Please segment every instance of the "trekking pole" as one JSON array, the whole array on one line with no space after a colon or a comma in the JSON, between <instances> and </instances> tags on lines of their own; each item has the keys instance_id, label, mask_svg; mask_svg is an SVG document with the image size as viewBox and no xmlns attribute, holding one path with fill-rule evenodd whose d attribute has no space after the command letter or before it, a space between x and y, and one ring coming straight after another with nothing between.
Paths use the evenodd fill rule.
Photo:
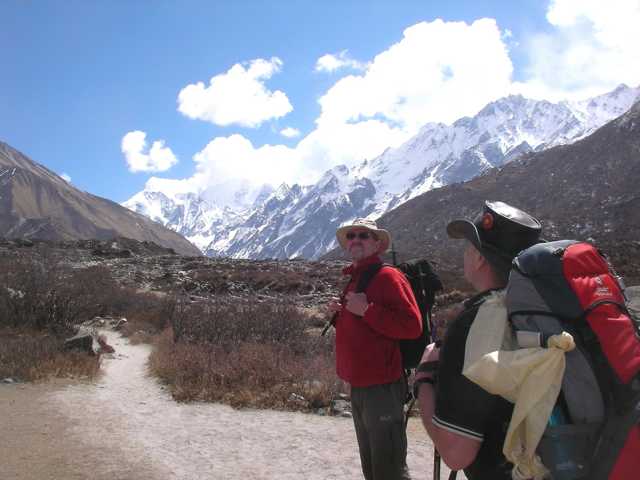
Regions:
<instances>
[{"instance_id":1,"label":"trekking pole","mask_svg":"<svg viewBox=\"0 0 640 480\"><path fill-rule=\"evenodd\" d=\"M321 336L325 336L330 327L335 324L336 319L338 315L337 311L336 313L334 313L329 321L327 321L321 333Z\"/></svg>"},{"instance_id":2,"label":"trekking pole","mask_svg":"<svg viewBox=\"0 0 640 480\"><path fill-rule=\"evenodd\" d=\"M434 446L434 466L433 468L434 472L433 476L433 480L440 480L441 468L441 458L438 452Z\"/></svg>"}]
</instances>

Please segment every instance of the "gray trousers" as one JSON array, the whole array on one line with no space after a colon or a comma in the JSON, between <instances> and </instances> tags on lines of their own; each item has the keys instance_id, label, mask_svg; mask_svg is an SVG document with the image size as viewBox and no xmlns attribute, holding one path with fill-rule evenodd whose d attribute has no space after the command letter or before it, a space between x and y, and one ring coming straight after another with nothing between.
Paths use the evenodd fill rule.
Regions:
<instances>
[{"instance_id":1,"label":"gray trousers","mask_svg":"<svg viewBox=\"0 0 640 480\"><path fill-rule=\"evenodd\" d=\"M352 387L351 391L352 411L359 449L363 473L366 480L410 480L410 476L406 465L407 443L406 431L404 427L404 403L406 395L406 386L404 378L394 383L364 387Z\"/></svg>"}]
</instances>

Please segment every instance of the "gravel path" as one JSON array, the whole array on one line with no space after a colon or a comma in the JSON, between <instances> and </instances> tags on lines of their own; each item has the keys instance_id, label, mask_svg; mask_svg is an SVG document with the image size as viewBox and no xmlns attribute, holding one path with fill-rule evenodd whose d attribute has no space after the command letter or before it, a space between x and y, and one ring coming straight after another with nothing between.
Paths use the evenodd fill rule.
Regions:
<instances>
[{"instance_id":1,"label":"gravel path","mask_svg":"<svg viewBox=\"0 0 640 480\"><path fill-rule=\"evenodd\" d=\"M311 480L362 479L352 421L348 419L264 410L239 411L219 404L179 404L173 401L158 383L145 373L149 347L144 345L133 346L114 333L108 333L109 343L115 347L117 353L103 362L104 375L94 383L54 383L15 385L0 385L0 478L4 480L85 479L100 480L159 479L307 479ZM409 466L414 480L431 479L433 465L431 444L419 421L413 418L409 425ZM447 479L448 470L443 466L442 478Z\"/></svg>"}]
</instances>

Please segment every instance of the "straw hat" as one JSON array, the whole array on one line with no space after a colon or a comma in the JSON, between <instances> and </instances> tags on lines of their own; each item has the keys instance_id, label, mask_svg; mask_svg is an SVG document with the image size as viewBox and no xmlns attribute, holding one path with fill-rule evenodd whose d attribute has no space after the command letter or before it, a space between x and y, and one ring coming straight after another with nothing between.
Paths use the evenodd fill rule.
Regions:
<instances>
[{"instance_id":1,"label":"straw hat","mask_svg":"<svg viewBox=\"0 0 640 480\"><path fill-rule=\"evenodd\" d=\"M350 230L357 229L365 229L375 233L377 237L381 242L381 246L380 253L383 253L387 251L391 243L391 234L386 230L378 228L375 221L362 218L354 219L350 224L346 224L337 229L336 235L338 242L343 249L347 249L347 242L346 235Z\"/></svg>"}]
</instances>

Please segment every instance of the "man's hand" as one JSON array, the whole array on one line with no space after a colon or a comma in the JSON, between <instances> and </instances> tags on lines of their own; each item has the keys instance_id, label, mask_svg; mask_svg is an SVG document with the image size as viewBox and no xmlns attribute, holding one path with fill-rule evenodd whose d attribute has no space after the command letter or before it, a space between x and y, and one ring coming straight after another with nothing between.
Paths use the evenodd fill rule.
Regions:
<instances>
[{"instance_id":1,"label":"man's hand","mask_svg":"<svg viewBox=\"0 0 640 480\"><path fill-rule=\"evenodd\" d=\"M342 305L339 298L337 297L333 297L330 301L327 307L330 313L333 314L337 313L341 311L343 306Z\"/></svg>"},{"instance_id":2,"label":"man's hand","mask_svg":"<svg viewBox=\"0 0 640 480\"><path fill-rule=\"evenodd\" d=\"M367 298L365 293L360 293L350 292L345 295L346 302L345 306L347 310L354 314L359 316L363 316L369 305Z\"/></svg>"}]
</instances>

